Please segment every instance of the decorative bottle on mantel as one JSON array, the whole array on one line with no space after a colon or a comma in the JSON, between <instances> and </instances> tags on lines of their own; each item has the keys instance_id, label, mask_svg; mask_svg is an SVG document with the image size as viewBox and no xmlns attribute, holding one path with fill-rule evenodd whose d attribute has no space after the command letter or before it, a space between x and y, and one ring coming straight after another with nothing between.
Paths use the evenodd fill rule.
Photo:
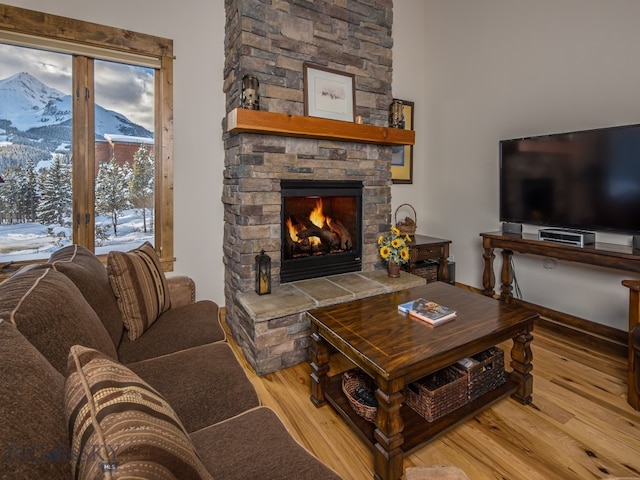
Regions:
<instances>
[{"instance_id":1,"label":"decorative bottle on mantel","mask_svg":"<svg viewBox=\"0 0 640 480\"><path fill-rule=\"evenodd\" d=\"M241 104L241 108L256 110L260 110L259 101L259 82L258 78L252 75L244 75L242 79Z\"/></svg>"},{"instance_id":2,"label":"decorative bottle on mantel","mask_svg":"<svg viewBox=\"0 0 640 480\"><path fill-rule=\"evenodd\" d=\"M405 120L404 115L403 104L401 100L394 99L390 106L389 125L390 127L394 128L405 129Z\"/></svg>"}]
</instances>

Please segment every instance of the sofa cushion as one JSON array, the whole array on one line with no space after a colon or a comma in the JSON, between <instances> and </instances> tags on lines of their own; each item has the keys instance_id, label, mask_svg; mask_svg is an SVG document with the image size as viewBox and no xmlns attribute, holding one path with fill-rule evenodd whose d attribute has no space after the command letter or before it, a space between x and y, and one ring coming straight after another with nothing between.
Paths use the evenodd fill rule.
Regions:
<instances>
[{"instance_id":1,"label":"sofa cushion","mask_svg":"<svg viewBox=\"0 0 640 480\"><path fill-rule=\"evenodd\" d=\"M171 404L188 432L194 431L229 418L259 405L259 398L253 386L229 345L224 342L192 348L148 360L127 365L130 369L162 394L165 399Z\"/></svg>"},{"instance_id":2,"label":"sofa cushion","mask_svg":"<svg viewBox=\"0 0 640 480\"><path fill-rule=\"evenodd\" d=\"M192 479L211 478L201 462L180 420L165 399L130 370L95 350L75 345L69 353L69 374L65 386L65 415L70 429L72 461L71 466L76 478L98 478L108 468L113 470L112 478L171 478ZM99 452L94 458L82 456L81 452Z\"/></svg>"},{"instance_id":3,"label":"sofa cushion","mask_svg":"<svg viewBox=\"0 0 640 480\"><path fill-rule=\"evenodd\" d=\"M107 331L95 312L87 302L72 281L63 274L45 265L12 276L0 284L0 316L15 325L18 329L47 359L56 370L65 375L69 348L75 344L82 344L99 350L113 358L117 357L116 349Z\"/></svg>"},{"instance_id":4,"label":"sofa cushion","mask_svg":"<svg viewBox=\"0 0 640 480\"><path fill-rule=\"evenodd\" d=\"M71 471L69 466L67 429L64 420L64 376L55 370L38 350L9 322L0 320L0 384L2 389L0 404L0 478L59 479L70 479Z\"/></svg>"},{"instance_id":5,"label":"sofa cushion","mask_svg":"<svg viewBox=\"0 0 640 480\"><path fill-rule=\"evenodd\" d=\"M127 335L123 338L118 350L119 360L125 364L176 352L184 349L220 341L225 339L225 334L218 320L219 307L214 302L207 300L202 300L195 303L176 308L172 308L160 316L149 330L141 337L133 342Z\"/></svg>"},{"instance_id":6,"label":"sofa cushion","mask_svg":"<svg viewBox=\"0 0 640 480\"><path fill-rule=\"evenodd\" d=\"M58 250L51 255L49 260L55 269L66 275L79 289L87 301L95 311L112 338L114 345L118 346L123 336L124 326L116 297L111 287L106 268L99 258L83 246L77 245L71 245Z\"/></svg>"},{"instance_id":7,"label":"sofa cushion","mask_svg":"<svg viewBox=\"0 0 640 480\"><path fill-rule=\"evenodd\" d=\"M340 479L339 475L317 459L292 437L274 412L266 407L258 407L225 421L207 427L191 434L191 438L196 449L200 453L202 461L214 478L275 480ZM245 445L249 448L238 448L238 445Z\"/></svg>"},{"instance_id":8,"label":"sofa cushion","mask_svg":"<svg viewBox=\"0 0 640 480\"><path fill-rule=\"evenodd\" d=\"M170 298L166 279L161 267L159 258L153 247L148 241L139 247L126 253L113 251L108 254L107 260L108 276L117 300L128 335L131 340L135 340L141 336L161 314L170 308Z\"/></svg>"}]
</instances>

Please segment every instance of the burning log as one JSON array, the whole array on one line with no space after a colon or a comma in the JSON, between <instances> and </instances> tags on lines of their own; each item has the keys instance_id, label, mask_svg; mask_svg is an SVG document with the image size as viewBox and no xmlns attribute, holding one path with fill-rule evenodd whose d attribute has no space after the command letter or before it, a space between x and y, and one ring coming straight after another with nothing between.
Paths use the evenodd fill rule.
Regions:
<instances>
[{"instance_id":1,"label":"burning log","mask_svg":"<svg viewBox=\"0 0 640 480\"><path fill-rule=\"evenodd\" d=\"M319 255L329 253L353 249L353 238L348 229L338 220L334 220L323 213L323 206L322 199L317 199L315 207L308 216L292 215L287 218L285 225L288 235L285 235L285 246L291 256Z\"/></svg>"},{"instance_id":2,"label":"burning log","mask_svg":"<svg viewBox=\"0 0 640 480\"><path fill-rule=\"evenodd\" d=\"M340 247L340 238L338 234L333 231L327 226L324 228L318 226L308 218L295 217L291 218L287 221L287 226L289 233L286 237L287 248L291 252L307 253L324 251L329 252Z\"/></svg>"},{"instance_id":3,"label":"burning log","mask_svg":"<svg viewBox=\"0 0 640 480\"><path fill-rule=\"evenodd\" d=\"M303 223L304 229L297 233L298 238L304 239L308 239L310 237L316 237L320 239L321 244L331 248L337 247L339 244L336 234L329 230L321 228L310 222Z\"/></svg>"},{"instance_id":4,"label":"burning log","mask_svg":"<svg viewBox=\"0 0 640 480\"><path fill-rule=\"evenodd\" d=\"M285 242L286 240L286 248L292 255L296 253L302 253L311 254L313 249L313 245L309 241L308 239L304 239L299 241L294 241L290 235L286 235Z\"/></svg>"},{"instance_id":5,"label":"burning log","mask_svg":"<svg viewBox=\"0 0 640 480\"><path fill-rule=\"evenodd\" d=\"M328 219L328 225L332 232L333 232L339 237L340 243L340 248L344 250L349 250L353 245L353 241L350 233L339 220Z\"/></svg>"}]
</instances>

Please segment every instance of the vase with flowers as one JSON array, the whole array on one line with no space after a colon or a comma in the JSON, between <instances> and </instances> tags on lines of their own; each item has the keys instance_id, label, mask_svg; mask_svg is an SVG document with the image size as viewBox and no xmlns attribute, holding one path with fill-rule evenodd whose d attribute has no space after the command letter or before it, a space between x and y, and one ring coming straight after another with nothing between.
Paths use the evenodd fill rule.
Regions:
<instances>
[{"instance_id":1,"label":"vase with flowers","mask_svg":"<svg viewBox=\"0 0 640 480\"><path fill-rule=\"evenodd\" d=\"M378 236L378 246L380 255L385 262L387 262L388 276L396 278L400 276L400 265L406 263L409 259L409 249L407 245L411 240L409 235L402 235L397 227L391 227L391 234L386 236L382 235Z\"/></svg>"}]
</instances>

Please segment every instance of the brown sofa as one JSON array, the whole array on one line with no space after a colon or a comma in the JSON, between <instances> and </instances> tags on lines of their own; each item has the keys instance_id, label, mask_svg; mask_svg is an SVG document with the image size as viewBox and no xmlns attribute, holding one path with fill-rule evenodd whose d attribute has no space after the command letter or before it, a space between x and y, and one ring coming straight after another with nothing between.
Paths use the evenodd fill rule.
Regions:
<instances>
[{"instance_id":1,"label":"brown sofa","mask_svg":"<svg viewBox=\"0 0 640 480\"><path fill-rule=\"evenodd\" d=\"M188 277L167 277L171 306L134 341L129 338L106 268L95 255L80 246L68 246L53 254L48 263L21 270L0 284L0 444L0 470L2 478L57 479L97 477L115 478L131 469L143 478L306 479L341 478L313 456L290 436L273 411L263 406L228 343L218 320L218 306L210 301L195 301L195 286Z\"/></svg>"}]
</instances>

